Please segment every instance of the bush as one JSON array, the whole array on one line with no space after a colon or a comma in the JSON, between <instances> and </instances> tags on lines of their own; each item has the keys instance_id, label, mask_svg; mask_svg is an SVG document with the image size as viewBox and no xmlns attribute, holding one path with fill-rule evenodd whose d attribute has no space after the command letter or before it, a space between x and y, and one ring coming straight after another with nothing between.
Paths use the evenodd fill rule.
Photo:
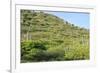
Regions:
<instances>
[{"instance_id":1,"label":"bush","mask_svg":"<svg viewBox=\"0 0 100 73\"><path fill-rule=\"evenodd\" d=\"M48 54L47 54L49 58L50 61L57 61L64 60L64 54L65 54L64 50L58 47L53 47L55 48L49 48L47 51Z\"/></svg>"},{"instance_id":2,"label":"bush","mask_svg":"<svg viewBox=\"0 0 100 73\"><path fill-rule=\"evenodd\" d=\"M47 47L46 49L45 45L38 41L37 42L35 41L36 42L28 41L23 41L25 42L21 42L21 56L22 62L31 61L38 61L42 60L40 61L45 60L45 56L44 58L45 54L45 50L47 50Z\"/></svg>"},{"instance_id":3,"label":"bush","mask_svg":"<svg viewBox=\"0 0 100 73\"><path fill-rule=\"evenodd\" d=\"M46 50L47 49L44 44L43 44L39 42L35 42L34 44L34 48L41 49L42 50Z\"/></svg>"},{"instance_id":4,"label":"bush","mask_svg":"<svg viewBox=\"0 0 100 73\"><path fill-rule=\"evenodd\" d=\"M64 57L66 61L67 60L82 60L89 59L89 50L81 48L77 48L79 49L74 49L70 51L68 51L66 52Z\"/></svg>"}]
</instances>

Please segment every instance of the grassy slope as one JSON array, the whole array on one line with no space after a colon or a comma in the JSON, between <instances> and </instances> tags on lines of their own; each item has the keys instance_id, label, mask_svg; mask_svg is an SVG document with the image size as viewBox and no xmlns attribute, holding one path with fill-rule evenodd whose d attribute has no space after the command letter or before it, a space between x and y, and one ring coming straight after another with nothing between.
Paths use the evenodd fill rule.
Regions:
<instances>
[{"instance_id":1,"label":"grassy slope","mask_svg":"<svg viewBox=\"0 0 100 73\"><path fill-rule=\"evenodd\" d=\"M74 24L69 23L58 17L53 15L42 12L38 12L29 10L21 10L21 45L21 58L22 62L44 61L67 60L76 60L89 59L89 30L75 26ZM39 49L37 54L36 53L37 51L35 50ZM44 58L39 58L41 57L44 56ZM42 48L43 46L45 49L45 50ZM36 54L40 55L42 56L36 56L38 55ZM43 54L41 55L40 53L41 53ZM41 52L40 51L41 49Z\"/></svg>"}]
</instances>

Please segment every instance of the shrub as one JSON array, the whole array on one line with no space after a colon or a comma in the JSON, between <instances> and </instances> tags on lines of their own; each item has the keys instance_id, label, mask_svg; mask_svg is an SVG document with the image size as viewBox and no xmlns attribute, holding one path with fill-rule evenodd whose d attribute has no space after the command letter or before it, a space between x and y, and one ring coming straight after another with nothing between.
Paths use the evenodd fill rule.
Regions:
<instances>
[{"instance_id":1,"label":"shrub","mask_svg":"<svg viewBox=\"0 0 100 73\"><path fill-rule=\"evenodd\" d=\"M66 52L64 57L66 61L67 60L82 60L89 59L89 51L87 49L81 48L77 48L79 49L74 49L70 51L68 51Z\"/></svg>"},{"instance_id":2,"label":"shrub","mask_svg":"<svg viewBox=\"0 0 100 73\"><path fill-rule=\"evenodd\" d=\"M33 42L31 41L23 41L25 42L21 42L21 56L22 62L31 61L40 61L45 60L45 57L43 56L46 56L45 53L46 48L47 49L44 44L41 43L41 40L40 42L38 41Z\"/></svg>"}]
</instances>

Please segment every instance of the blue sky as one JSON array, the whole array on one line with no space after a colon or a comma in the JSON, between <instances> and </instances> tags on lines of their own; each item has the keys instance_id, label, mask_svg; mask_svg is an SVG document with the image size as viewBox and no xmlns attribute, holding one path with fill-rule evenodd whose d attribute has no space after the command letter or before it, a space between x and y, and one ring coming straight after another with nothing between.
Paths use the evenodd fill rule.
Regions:
<instances>
[{"instance_id":1,"label":"blue sky","mask_svg":"<svg viewBox=\"0 0 100 73\"><path fill-rule=\"evenodd\" d=\"M47 12L47 13L55 15L65 20L66 21L67 21L72 24L75 24L76 26L85 27L83 28L88 28L89 30L90 21L90 17L89 13L84 13L80 12L82 13L76 12Z\"/></svg>"}]
</instances>

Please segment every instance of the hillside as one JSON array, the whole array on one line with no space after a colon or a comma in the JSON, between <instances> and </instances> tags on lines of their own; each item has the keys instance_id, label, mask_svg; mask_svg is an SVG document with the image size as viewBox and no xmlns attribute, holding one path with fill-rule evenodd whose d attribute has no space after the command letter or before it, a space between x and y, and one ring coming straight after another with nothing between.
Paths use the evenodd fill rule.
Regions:
<instances>
[{"instance_id":1,"label":"hillside","mask_svg":"<svg viewBox=\"0 0 100 73\"><path fill-rule=\"evenodd\" d=\"M89 29L81 28L72 24L67 21L65 21L62 19L58 17L51 14L40 11L25 10L21 10L21 62L34 62L49 61L53 61L76 60L84 60L89 59Z\"/></svg>"}]
</instances>

